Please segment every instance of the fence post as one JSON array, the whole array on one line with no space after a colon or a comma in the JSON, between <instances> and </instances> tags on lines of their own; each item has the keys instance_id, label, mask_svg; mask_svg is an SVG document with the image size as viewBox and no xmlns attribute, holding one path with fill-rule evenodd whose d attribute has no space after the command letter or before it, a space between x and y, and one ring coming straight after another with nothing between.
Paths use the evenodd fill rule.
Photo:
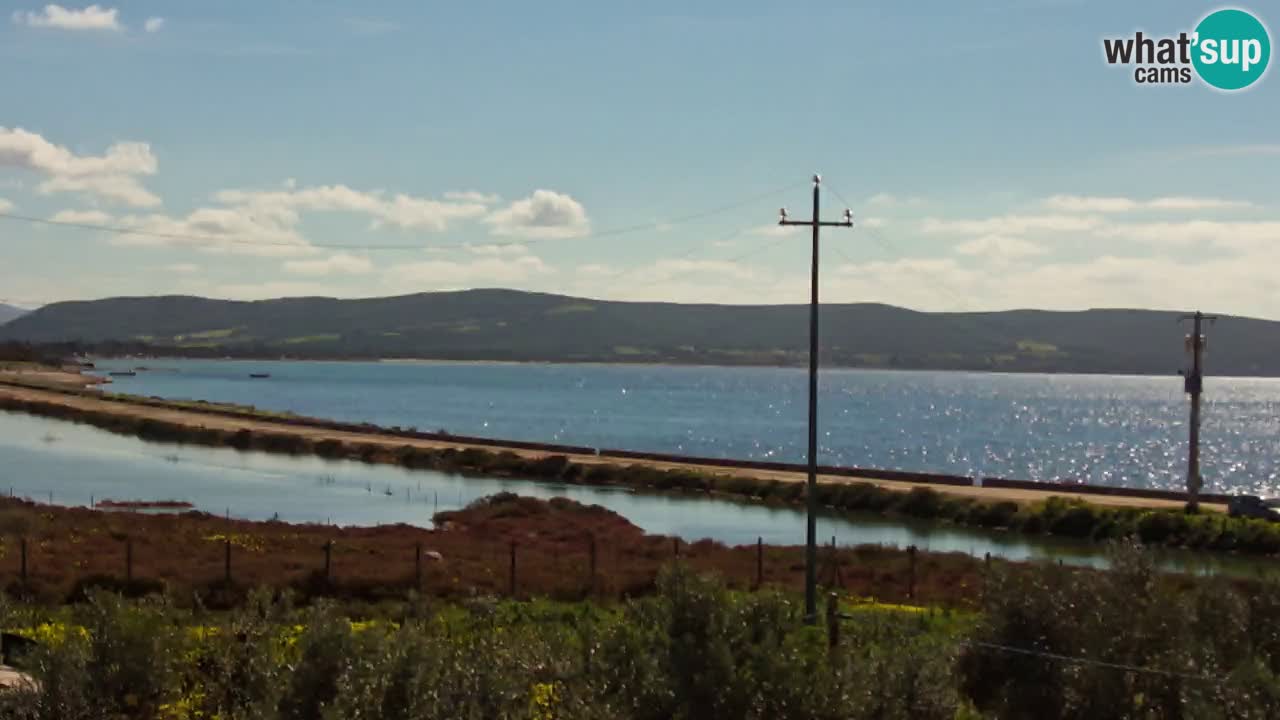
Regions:
<instances>
[{"instance_id":1,"label":"fence post","mask_svg":"<svg viewBox=\"0 0 1280 720\"><path fill-rule=\"evenodd\" d=\"M909 567L909 571L908 598L913 600L915 599L916 577L916 570L917 550L916 546L912 545L908 547Z\"/></svg>"},{"instance_id":2,"label":"fence post","mask_svg":"<svg viewBox=\"0 0 1280 720\"><path fill-rule=\"evenodd\" d=\"M126 538L126 583L132 583L133 577L133 546L131 538Z\"/></svg>"},{"instance_id":3,"label":"fence post","mask_svg":"<svg viewBox=\"0 0 1280 720\"><path fill-rule=\"evenodd\" d=\"M230 585L232 581L232 571L231 560L232 552L230 538L224 540L224 580L226 584Z\"/></svg>"},{"instance_id":4,"label":"fence post","mask_svg":"<svg viewBox=\"0 0 1280 720\"><path fill-rule=\"evenodd\" d=\"M327 583L331 578L331 553L333 544L332 540L327 540L324 546L324 578Z\"/></svg>"},{"instance_id":5,"label":"fence post","mask_svg":"<svg viewBox=\"0 0 1280 720\"><path fill-rule=\"evenodd\" d=\"M843 584L840 572L840 564L838 551L835 534L831 539L831 551L830 555L831 569L831 585L840 587L843 590Z\"/></svg>"},{"instance_id":6,"label":"fence post","mask_svg":"<svg viewBox=\"0 0 1280 720\"><path fill-rule=\"evenodd\" d=\"M415 546L415 587L417 590L421 590L422 582L422 545L421 541L418 541Z\"/></svg>"},{"instance_id":7,"label":"fence post","mask_svg":"<svg viewBox=\"0 0 1280 720\"><path fill-rule=\"evenodd\" d=\"M516 543L513 539L510 544L509 585L509 593L512 598L515 598L517 593L517 570L516 547Z\"/></svg>"},{"instance_id":8,"label":"fence post","mask_svg":"<svg viewBox=\"0 0 1280 720\"><path fill-rule=\"evenodd\" d=\"M835 648L839 642L838 594L834 593L830 593L828 597L828 602L826 610L826 614L829 648Z\"/></svg>"},{"instance_id":9,"label":"fence post","mask_svg":"<svg viewBox=\"0 0 1280 720\"><path fill-rule=\"evenodd\" d=\"M593 533L589 537L589 565L588 594L594 594L596 588L597 556L596 540Z\"/></svg>"},{"instance_id":10,"label":"fence post","mask_svg":"<svg viewBox=\"0 0 1280 720\"><path fill-rule=\"evenodd\" d=\"M22 582L25 584L28 578L28 547L27 538L24 536L21 540L21 569L20 574Z\"/></svg>"},{"instance_id":11,"label":"fence post","mask_svg":"<svg viewBox=\"0 0 1280 720\"><path fill-rule=\"evenodd\" d=\"M984 558L981 598L985 600L990 573L991 563L991 556L990 552L986 552Z\"/></svg>"},{"instance_id":12,"label":"fence post","mask_svg":"<svg viewBox=\"0 0 1280 720\"><path fill-rule=\"evenodd\" d=\"M755 589L759 589L763 587L764 583L764 538L756 536L755 541Z\"/></svg>"}]
</instances>

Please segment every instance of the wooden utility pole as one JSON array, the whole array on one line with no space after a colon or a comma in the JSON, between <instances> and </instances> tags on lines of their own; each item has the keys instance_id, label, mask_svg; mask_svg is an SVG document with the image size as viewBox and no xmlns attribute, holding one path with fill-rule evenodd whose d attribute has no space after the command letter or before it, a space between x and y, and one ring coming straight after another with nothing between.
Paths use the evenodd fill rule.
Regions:
<instances>
[{"instance_id":1,"label":"wooden utility pole","mask_svg":"<svg viewBox=\"0 0 1280 720\"><path fill-rule=\"evenodd\" d=\"M1203 388L1203 354L1206 344L1202 329L1202 321L1207 320L1213 323L1218 317L1205 315L1199 311L1195 313L1181 317L1180 321L1192 320L1193 324L1192 333L1186 339L1186 349L1192 356L1192 368L1188 373L1184 373L1184 391L1190 395L1189 446L1186 486L1187 490L1187 508L1193 512L1199 509L1199 495L1203 482L1200 472L1199 434L1200 426L1200 401Z\"/></svg>"},{"instance_id":2,"label":"wooden utility pole","mask_svg":"<svg viewBox=\"0 0 1280 720\"><path fill-rule=\"evenodd\" d=\"M817 620L816 594L817 558L816 542L817 484L817 400L819 329L819 235L821 226L852 227L852 212L846 209L842 220L837 222L822 222L819 215L821 178L816 173L813 177L812 218L806 221L795 221L788 219L786 208L780 210L779 226L810 226L812 230L811 286L809 354L808 463L806 498L807 519L806 530L805 607L805 622L812 624Z\"/></svg>"}]
</instances>

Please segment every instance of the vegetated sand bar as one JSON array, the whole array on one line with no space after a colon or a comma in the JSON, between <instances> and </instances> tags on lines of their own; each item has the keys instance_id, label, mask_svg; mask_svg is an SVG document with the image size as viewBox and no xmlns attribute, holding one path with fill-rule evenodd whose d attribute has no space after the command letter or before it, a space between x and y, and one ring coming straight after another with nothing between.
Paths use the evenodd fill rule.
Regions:
<instances>
[{"instance_id":1,"label":"vegetated sand bar","mask_svg":"<svg viewBox=\"0 0 1280 720\"><path fill-rule=\"evenodd\" d=\"M428 449L473 448L495 452L509 451L528 459L563 454L572 462L582 464L642 465L662 470L679 469L703 473L803 483L807 476L802 472L746 468L729 468L699 464L560 453L491 444L477 445L446 440L411 438L374 432L352 432L295 424L277 423L264 418L240 417L135 403L125 400L64 393L57 390L0 384L0 396L59 405L84 410L105 411L119 416L152 419L191 427L235 431L243 429L298 436L312 441L333 440L381 445L391 449L409 446ZM904 481L830 475L819 475L819 481L825 483L869 483L888 490L906 492L919 487L928 487L942 494L991 502L1010 501L1027 505L1052 496L1066 496L1099 506L1174 509L1184 506L1181 501L1122 495L1103 495L1066 493L1053 489L1041 490L915 483ZM87 384L86 377L75 373L43 372L37 380L78 390ZM28 382L38 378L29 373L0 372L0 381ZM1205 509L1225 511L1225 506L1204 504Z\"/></svg>"}]
</instances>

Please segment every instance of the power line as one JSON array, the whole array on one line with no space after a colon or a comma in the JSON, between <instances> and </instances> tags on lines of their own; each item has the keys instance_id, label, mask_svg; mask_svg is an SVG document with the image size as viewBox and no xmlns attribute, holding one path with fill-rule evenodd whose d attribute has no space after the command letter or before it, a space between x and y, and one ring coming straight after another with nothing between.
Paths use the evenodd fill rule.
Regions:
<instances>
[{"instance_id":1,"label":"power line","mask_svg":"<svg viewBox=\"0 0 1280 720\"><path fill-rule=\"evenodd\" d=\"M855 223L855 231L863 231L892 258L899 259L903 258L903 254L876 228ZM937 273L934 273L932 284L959 304L962 310L972 314L980 312L972 309L967 300L958 292L953 289L939 277ZM856 265L858 263L843 253L837 245L834 249L848 262ZM847 200L833 187L828 186L832 193L840 200L848 204Z\"/></svg>"},{"instance_id":2,"label":"power line","mask_svg":"<svg viewBox=\"0 0 1280 720\"><path fill-rule=\"evenodd\" d=\"M126 236L148 237L214 245L243 245L264 247L311 248L339 250L390 251L420 251L426 249L464 249L478 245L489 247L525 246L560 238L531 238L515 241L500 241L480 243L467 242L429 245L292 242L231 236L219 236L164 232L123 226L60 220L5 212L0 214L0 219L50 226L87 230ZM792 183L772 190L719 206L662 221L614 228L573 238L580 241L613 237L637 232L657 230L668 226L686 223L732 210L784 192L800 184Z\"/></svg>"},{"instance_id":3,"label":"power line","mask_svg":"<svg viewBox=\"0 0 1280 720\"><path fill-rule=\"evenodd\" d=\"M732 241L746 232L750 226L737 229L723 236L718 236L697 244L682 254L671 259L677 261L688 260L711 247ZM615 275L601 277L595 282L589 282L588 285L596 285L608 282L617 290L619 280L637 275L649 269L649 267L641 265ZM667 280L673 277L681 277L688 273L682 272L664 279ZM719 262L736 262L736 258L730 258ZM755 254L753 250L748 255Z\"/></svg>"},{"instance_id":4,"label":"power line","mask_svg":"<svg viewBox=\"0 0 1280 720\"><path fill-rule=\"evenodd\" d=\"M931 285L952 299L972 323L970 330L982 335L993 344L1003 346L1008 344L1007 328L999 326L993 322L991 314L986 311L975 310L964 296L955 290L936 273L931 273L932 280ZM892 242L876 228L855 223L855 232L862 231L884 250L891 259L901 259L905 256L895 248ZM852 265L859 264L842 251L838 245L832 245L835 252ZM840 200L848 205L847 201L836 188L827 184L828 189Z\"/></svg>"},{"instance_id":5,"label":"power line","mask_svg":"<svg viewBox=\"0 0 1280 720\"><path fill-rule=\"evenodd\" d=\"M1079 665L1091 666L1140 674L1147 674L1202 682L1217 683L1225 682L1223 678L1205 675L1199 675L1097 660L1087 658L1031 649L1021 648L985 642L960 640L958 644L978 648L1047 659Z\"/></svg>"}]
</instances>

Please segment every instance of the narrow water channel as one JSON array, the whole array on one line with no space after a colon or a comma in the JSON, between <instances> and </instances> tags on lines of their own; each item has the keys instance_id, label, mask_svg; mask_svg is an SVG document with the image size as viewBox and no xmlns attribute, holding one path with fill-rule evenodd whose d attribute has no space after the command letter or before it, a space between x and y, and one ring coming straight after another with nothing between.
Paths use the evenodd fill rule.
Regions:
<instances>
[{"instance_id":1,"label":"narrow water channel","mask_svg":"<svg viewBox=\"0 0 1280 720\"><path fill-rule=\"evenodd\" d=\"M435 511L459 508L480 497L503 491L544 498L559 496L606 507L651 533L678 536L687 541L708 538L732 545L754 543L758 537L770 544L803 544L804 516L801 511L712 499L637 493L621 490L497 478L471 477L308 456L294 457L225 448L150 443L77 424L0 411L0 492L61 505L86 506L101 500L182 500L203 511L252 520L278 519L291 522L316 522L363 526L400 522L429 528ZM912 520L840 515L820 518L819 538L844 545L873 544L1002 557L1014 560L1049 559L1080 565L1103 565L1106 561L1098 545L1068 540L971 529ZM1205 553L1168 552L1163 562L1171 569L1194 572L1252 572L1266 561Z\"/></svg>"}]
</instances>

